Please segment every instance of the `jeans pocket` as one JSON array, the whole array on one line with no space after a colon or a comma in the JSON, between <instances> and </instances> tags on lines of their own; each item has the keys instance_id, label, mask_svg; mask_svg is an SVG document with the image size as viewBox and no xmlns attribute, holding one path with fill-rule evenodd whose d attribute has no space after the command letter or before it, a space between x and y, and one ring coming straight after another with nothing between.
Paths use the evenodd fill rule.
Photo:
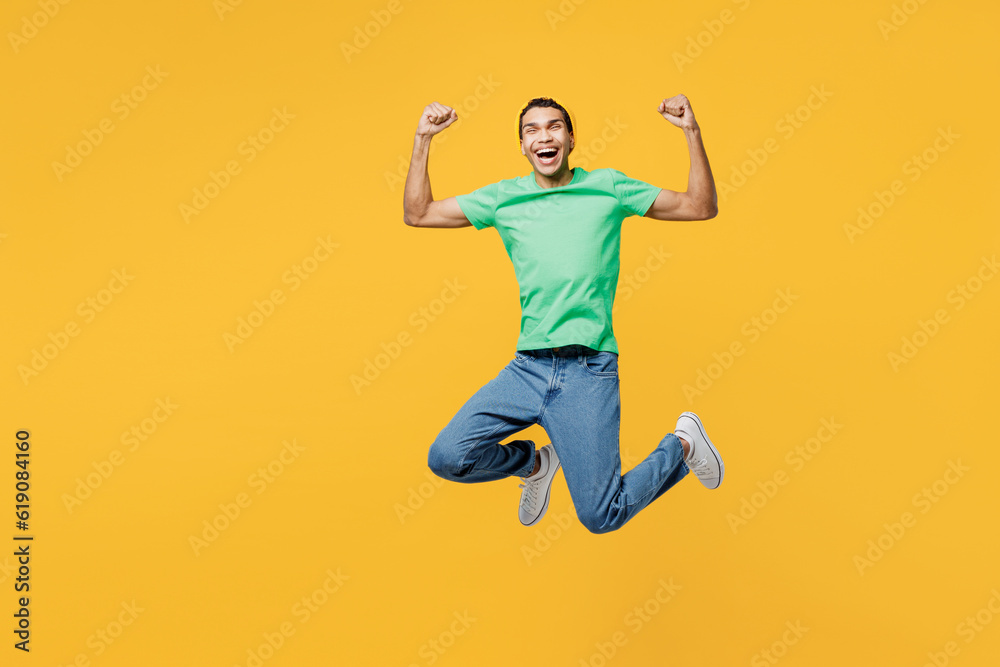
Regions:
<instances>
[{"instance_id":1,"label":"jeans pocket","mask_svg":"<svg viewBox=\"0 0 1000 667\"><path fill-rule=\"evenodd\" d=\"M580 363L587 372L592 375L602 377L618 377L618 356L612 352L602 351L594 354L583 355Z\"/></svg>"},{"instance_id":2,"label":"jeans pocket","mask_svg":"<svg viewBox=\"0 0 1000 667\"><path fill-rule=\"evenodd\" d=\"M530 361L531 357L528 356L519 351L516 351L514 357L514 361L524 364Z\"/></svg>"}]
</instances>

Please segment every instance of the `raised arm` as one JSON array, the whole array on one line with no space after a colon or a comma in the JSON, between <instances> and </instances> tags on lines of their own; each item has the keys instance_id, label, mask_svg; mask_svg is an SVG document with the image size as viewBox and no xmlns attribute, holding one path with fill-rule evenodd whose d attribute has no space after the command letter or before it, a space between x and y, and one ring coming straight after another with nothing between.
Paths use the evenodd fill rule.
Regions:
<instances>
[{"instance_id":1,"label":"raised arm","mask_svg":"<svg viewBox=\"0 0 1000 667\"><path fill-rule=\"evenodd\" d=\"M715 217L718 212L716 188L702 140L700 127L695 119L688 99L682 94L660 102L658 110L668 121L684 130L689 150L690 166L687 192L678 192L663 188L643 217L661 220L703 220Z\"/></svg>"},{"instance_id":2,"label":"raised arm","mask_svg":"<svg viewBox=\"0 0 1000 667\"><path fill-rule=\"evenodd\" d=\"M404 189L404 221L407 225L417 227L446 227L453 228L471 226L471 222L466 218L454 196L438 201L434 201L431 189L428 170L428 161L431 141L434 135L444 130L457 120L457 114L452 108L434 102L424 108L414 139L414 145Z\"/></svg>"}]
</instances>

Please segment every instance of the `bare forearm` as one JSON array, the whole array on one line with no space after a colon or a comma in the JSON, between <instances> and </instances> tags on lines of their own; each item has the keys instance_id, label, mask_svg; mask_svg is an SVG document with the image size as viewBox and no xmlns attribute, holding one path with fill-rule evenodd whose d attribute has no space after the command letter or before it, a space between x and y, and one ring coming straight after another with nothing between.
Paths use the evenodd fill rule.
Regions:
<instances>
[{"instance_id":1,"label":"bare forearm","mask_svg":"<svg viewBox=\"0 0 1000 667\"><path fill-rule=\"evenodd\" d=\"M414 139L414 144L404 189L404 221L419 220L433 201L433 197L429 178L428 161L432 136L417 133Z\"/></svg>"},{"instance_id":2,"label":"bare forearm","mask_svg":"<svg viewBox=\"0 0 1000 667\"><path fill-rule=\"evenodd\" d=\"M693 205L710 217L714 217L718 211L716 190L714 180L702 139L700 127L696 124L693 128L684 128L685 136L688 144L690 159L690 167L687 193Z\"/></svg>"}]
</instances>

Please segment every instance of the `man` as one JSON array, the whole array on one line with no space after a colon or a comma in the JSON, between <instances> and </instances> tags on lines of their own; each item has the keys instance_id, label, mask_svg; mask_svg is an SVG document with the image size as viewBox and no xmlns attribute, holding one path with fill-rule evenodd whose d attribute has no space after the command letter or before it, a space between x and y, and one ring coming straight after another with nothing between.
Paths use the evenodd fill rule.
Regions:
<instances>
[{"instance_id":1,"label":"man","mask_svg":"<svg viewBox=\"0 0 1000 667\"><path fill-rule=\"evenodd\" d=\"M493 183L465 195L433 200L427 167L431 138L458 120L453 108L434 102L425 108L418 124L404 195L404 222L413 227L496 227L514 265L522 309L521 328L514 359L467 401L433 442L428 455L429 467L442 478L470 484L516 476L522 477L519 518L526 527L536 524L547 510L552 480L561 465L579 521L594 534L616 530L692 471L710 490L719 487L725 470L721 458L696 414L685 412L648 457L622 476L619 446L620 419L618 353L611 318L619 271L620 228L623 218L637 214L659 220L705 220L717 215L717 195L698 124L686 96L680 95L661 101L657 112L685 133L691 159L687 192L657 188L612 169L569 169L569 158L575 144L571 115L552 98L532 98L519 114L520 150L532 166L532 174ZM500 445L500 441L537 422L545 429L552 442L536 451L533 441L516 440Z\"/></svg>"}]
</instances>

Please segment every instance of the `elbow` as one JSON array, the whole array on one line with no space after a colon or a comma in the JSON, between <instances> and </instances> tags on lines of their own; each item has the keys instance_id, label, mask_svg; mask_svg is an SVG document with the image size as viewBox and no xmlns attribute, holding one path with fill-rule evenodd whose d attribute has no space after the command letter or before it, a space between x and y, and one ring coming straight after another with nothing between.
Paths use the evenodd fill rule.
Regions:
<instances>
[{"instance_id":1,"label":"elbow","mask_svg":"<svg viewBox=\"0 0 1000 667\"><path fill-rule=\"evenodd\" d=\"M699 196L688 193L684 202L683 217L679 219L694 221L698 221L712 219L718 215L717 196Z\"/></svg>"},{"instance_id":2,"label":"elbow","mask_svg":"<svg viewBox=\"0 0 1000 667\"><path fill-rule=\"evenodd\" d=\"M425 219L428 212L428 207L416 205L409 202L404 202L403 211L403 218L405 225L413 227L420 227Z\"/></svg>"},{"instance_id":3,"label":"elbow","mask_svg":"<svg viewBox=\"0 0 1000 667\"><path fill-rule=\"evenodd\" d=\"M708 205L690 209L687 215L682 219L690 221L700 221L712 219L718 215L718 208L714 205Z\"/></svg>"},{"instance_id":4,"label":"elbow","mask_svg":"<svg viewBox=\"0 0 1000 667\"><path fill-rule=\"evenodd\" d=\"M705 220L715 218L718 214L718 210L717 197L713 197L710 201L704 203L700 208L700 219Z\"/></svg>"}]
</instances>

